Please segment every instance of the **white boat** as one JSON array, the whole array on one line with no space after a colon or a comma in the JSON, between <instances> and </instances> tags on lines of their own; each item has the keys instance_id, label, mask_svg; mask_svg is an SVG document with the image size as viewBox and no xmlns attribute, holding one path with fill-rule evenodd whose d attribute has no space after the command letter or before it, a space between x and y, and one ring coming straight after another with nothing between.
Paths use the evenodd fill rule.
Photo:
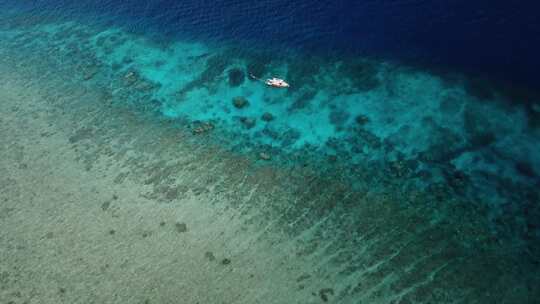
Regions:
<instances>
[{"instance_id":1,"label":"white boat","mask_svg":"<svg viewBox=\"0 0 540 304\"><path fill-rule=\"evenodd\" d=\"M277 88L289 88L290 86L289 84L282 79L274 77L266 80L267 81L263 81L263 80L256 77L252 74L249 76L256 80L258 80L265 83L266 85Z\"/></svg>"},{"instance_id":2,"label":"white boat","mask_svg":"<svg viewBox=\"0 0 540 304\"><path fill-rule=\"evenodd\" d=\"M265 82L266 85L279 88L286 88L290 87L290 85L282 79L277 78L273 77L275 78L267 79Z\"/></svg>"}]
</instances>

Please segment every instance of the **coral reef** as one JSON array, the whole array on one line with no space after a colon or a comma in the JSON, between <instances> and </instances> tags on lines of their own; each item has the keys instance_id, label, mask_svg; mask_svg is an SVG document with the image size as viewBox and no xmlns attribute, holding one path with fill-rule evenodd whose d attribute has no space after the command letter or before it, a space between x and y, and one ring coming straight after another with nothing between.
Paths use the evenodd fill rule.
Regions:
<instances>
[{"instance_id":1,"label":"coral reef","mask_svg":"<svg viewBox=\"0 0 540 304\"><path fill-rule=\"evenodd\" d=\"M234 68L230 70L229 70L228 74L229 80L229 84L231 87L235 87L239 86L244 83L245 77L243 70L242 70L238 68Z\"/></svg>"}]
</instances>

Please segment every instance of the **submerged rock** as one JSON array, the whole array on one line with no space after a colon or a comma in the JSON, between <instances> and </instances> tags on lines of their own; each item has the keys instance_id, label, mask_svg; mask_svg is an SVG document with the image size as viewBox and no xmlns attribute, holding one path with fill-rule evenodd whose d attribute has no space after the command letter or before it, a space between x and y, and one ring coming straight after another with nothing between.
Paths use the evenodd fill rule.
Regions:
<instances>
[{"instance_id":1,"label":"submerged rock","mask_svg":"<svg viewBox=\"0 0 540 304\"><path fill-rule=\"evenodd\" d=\"M360 139L362 139L364 143L373 148L380 148L382 144L380 138L376 136L376 135L368 131L361 129L363 130L357 130L356 133Z\"/></svg>"},{"instance_id":2,"label":"submerged rock","mask_svg":"<svg viewBox=\"0 0 540 304\"><path fill-rule=\"evenodd\" d=\"M210 261L214 261L216 258L214 254L212 252L208 251L206 252L205 253L205 257Z\"/></svg>"},{"instance_id":3,"label":"submerged rock","mask_svg":"<svg viewBox=\"0 0 540 304\"><path fill-rule=\"evenodd\" d=\"M270 154L269 154L265 152L261 152L260 154L259 152L259 158L262 160L270 160L271 158Z\"/></svg>"},{"instance_id":4,"label":"submerged rock","mask_svg":"<svg viewBox=\"0 0 540 304\"><path fill-rule=\"evenodd\" d=\"M192 131L194 135L199 135L210 131L214 129L214 125L210 122L196 122Z\"/></svg>"},{"instance_id":5,"label":"submerged rock","mask_svg":"<svg viewBox=\"0 0 540 304\"><path fill-rule=\"evenodd\" d=\"M89 80L93 78L98 72L99 70L97 66L93 65L91 66L90 66L83 71L83 79L85 80Z\"/></svg>"},{"instance_id":6,"label":"submerged rock","mask_svg":"<svg viewBox=\"0 0 540 304\"><path fill-rule=\"evenodd\" d=\"M330 294L331 295L334 295L334 290L331 288L324 288L319 291L319 295L321 299L323 302L327 302L329 299Z\"/></svg>"},{"instance_id":7,"label":"submerged rock","mask_svg":"<svg viewBox=\"0 0 540 304\"><path fill-rule=\"evenodd\" d=\"M365 115L361 114L357 116L356 116L355 120L358 125L364 125L370 122L370 118Z\"/></svg>"},{"instance_id":8,"label":"submerged rock","mask_svg":"<svg viewBox=\"0 0 540 304\"><path fill-rule=\"evenodd\" d=\"M148 92L159 88L161 85L142 79L144 80L139 81L135 86L135 89L145 92Z\"/></svg>"},{"instance_id":9,"label":"submerged rock","mask_svg":"<svg viewBox=\"0 0 540 304\"><path fill-rule=\"evenodd\" d=\"M274 117L271 113L267 112L265 112L261 117L262 120L268 122L273 120L274 118Z\"/></svg>"},{"instance_id":10,"label":"submerged rock","mask_svg":"<svg viewBox=\"0 0 540 304\"><path fill-rule=\"evenodd\" d=\"M244 82L245 78L245 74L244 73L241 69L235 68L231 70L230 70L228 74L229 80L229 85L232 87L236 87L240 85Z\"/></svg>"},{"instance_id":11,"label":"submerged rock","mask_svg":"<svg viewBox=\"0 0 540 304\"><path fill-rule=\"evenodd\" d=\"M288 109L289 112L303 109L307 107L310 103L317 93L317 91L315 90L306 90L300 95Z\"/></svg>"},{"instance_id":12,"label":"submerged rock","mask_svg":"<svg viewBox=\"0 0 540 304\"><path fill-rule=\"evenodd\" d=\"M336 155L330 154L332 155L328 155L328 158L327 156L329 162L331 163L335 163L338 160L337 155Z\"/></svg>"},{"instance_id":13,"label":"submerged rock","mask_svg":"<svg viewBox=\"0 0 540 304\"><path fill-rule=\"evenodd\" d=\"M293 144L301 137L301 133L298 131L294 129L290 129L283 133L282 138L282 145L285 146L289 146Z\"/></svg>"},{"instance_id":14,"label":"submerged rock","mask_svg":"<svg viewBox=\"0 0 540 304\"><path fill-rule=\"evenodd\" d=\"M239 96L234 98L233 99L233 104L236 108L240 109L249 106L249 101L245 98L241 96Z\"/></svg>"},{"instance_id":15,"label":"submerged rock","mask_svg":"<svg viewBox=\"0 0 540 304\"><path fill-rule=\"evenodd\" d=\"M254 118L246 117L241 117L240 120L243 125L248 129L249 129L253 128L256 124L256 120Z\"/></svg>"},{"instance_id":16,"label":"submerged rock","mask_svg":"<svg viewBox=\"0 0 540 304\"><path fill-rule=\"evenodd\" d=\"M274 140L278 140L280 137L280 133L275 130L274 130L270 128L266 127L262 130L262 134L268 136Z\"/></svg>"},{"instance_id":17,"label":"submerged rock","mask_svg":"<svg viewBox=\"0 0 540 304\"><path fill-rule=\"evenodd\" d=\"M139 77L137 73L133 71L130 71L124 75L123 79L124 83L126 86L130 86L136 83L139 79Z\"/></svg>"},{"instance_id":18,"label":"submerged rock","mask_svg":"<svg viewBox=\"0 0 540 304\"><path fill-rule=\"evenodd\" d=\"M188 228L187 230L187 225L184 223L177 222L175 225L176 230L178 233L182 233L187 232Z\"/></svg>"},{"instance_id":19,"label":"submerged rock","mask_svg":"<svg viewBox=\"0 0 540 304\"><path fill-rule=\"evenodd\" d=\"M403 177L411 173L411 171L407 165L406 162L399 160L401 161L394 161L389 163L389 174L395 177Z\"/></svg>"}]
</instances>

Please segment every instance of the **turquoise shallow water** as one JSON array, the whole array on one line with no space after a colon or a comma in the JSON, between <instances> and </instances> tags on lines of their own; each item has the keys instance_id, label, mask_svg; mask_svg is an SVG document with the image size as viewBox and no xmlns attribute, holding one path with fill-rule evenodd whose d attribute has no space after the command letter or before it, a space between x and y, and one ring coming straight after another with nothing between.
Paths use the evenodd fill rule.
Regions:
<instances>
[{"instance_id":1,"label":"turquoise shallow water","mask_svg":"<svg viewBox=\"0 0 540 304\"><path fill-rule=\"evenodd\" d=\"M192 40L156 41L116 28L105 28L74 21L29 19L24 15L6 14L0 25L1 50L6 57L12 56L22 68L32 59L43 57L44 68L50 67L49 73L55 73L57 66L77 67L72 80L82 86L101 86L114 101L130 107L136 115L147 115L163 121L174 122L178 127L191 132L193 141L221 147L236 154L248 156L255 163L293 171L308 167L321 175L364 193L386 194L396 205L419 204L412 196L422 196L421 204L430 206L432 222L457 221L454 207L481 211L490 238L514 244L516 256L521 256L533 265L538 265L540 229L539 187L540 161L537 151L540 144L540 100L534 96L492 85L487 81L453 73L438 73L417 67L367 57L345 58L306 55L295 51L276 59L266 51L241 49L235 44L216 44ZM264 78L278 75L292 84L287 90L272 89L250 78L249 73Z\"/></svg>"}]
</instances>

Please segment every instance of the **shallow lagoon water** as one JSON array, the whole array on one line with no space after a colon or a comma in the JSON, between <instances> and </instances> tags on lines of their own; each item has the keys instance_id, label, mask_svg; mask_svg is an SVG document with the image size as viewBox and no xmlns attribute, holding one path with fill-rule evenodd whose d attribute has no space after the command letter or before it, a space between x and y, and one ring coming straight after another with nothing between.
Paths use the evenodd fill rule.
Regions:
<instances>
[{"instance_id":1,"label":"shallow lagoon water","mask_svg":"<svg viewBox=\"0 0 540 304\"><path fill-rule=\"evenodd\" d=\"M539 144L538 101L527 95L527 102L515 102L505 90L459 74L438 74L420 68L372 58L308 56L298 53L276 59L259 50L246 51L233 44L216 44L193 41L156 41L116 28L105 28L74 21L29 19L22 15L5 15L1 32L4 71L13 73L13 88L22 83L46 96L67 96L64 101L52 98L51 123L69 135L67 152L73 150L88 172L108 172L103 162L125 166L113 180L141 179L151 190L143 195L151 204L168 203L178 212L194 206L193 198L206 194L216 210L234 210L223 214L219 223L240 222L238 231L225 231L231 242L248 251L251 244L269 243L298 257L290 262L290 268L302 267L296 278L300 294L284 292L282 296L300 302L304 300L352 303L360 299L383 302L465 302L500 299L510 303L533 303L538 291L534 286L538 276L538 175L540 164L535 151ZM293 84L290 90L273 90L249 78L250 73L262 78L278 74ZM149 119L152 133L137 134L137 124L125 120ZM10 300L18 283L9 280L11 286L3 296ZM239 96L248 102L241 109L233 104ZM255 236L245 241L239 231L251 231ZM139 159L139 153L153 154L152 161ZM16 144L11 143L5 154L16 154ZM260 297L255 295L237 301L247 303ZM127 299L110 299L106 300L117 304ZM268 286L279 276L269 275ZM6 201L18 202L6 192ZM273 119L263 119L264 113L270 113ZM494 289L509 284L515 288Z\"/></svg>"}]
</instances>

